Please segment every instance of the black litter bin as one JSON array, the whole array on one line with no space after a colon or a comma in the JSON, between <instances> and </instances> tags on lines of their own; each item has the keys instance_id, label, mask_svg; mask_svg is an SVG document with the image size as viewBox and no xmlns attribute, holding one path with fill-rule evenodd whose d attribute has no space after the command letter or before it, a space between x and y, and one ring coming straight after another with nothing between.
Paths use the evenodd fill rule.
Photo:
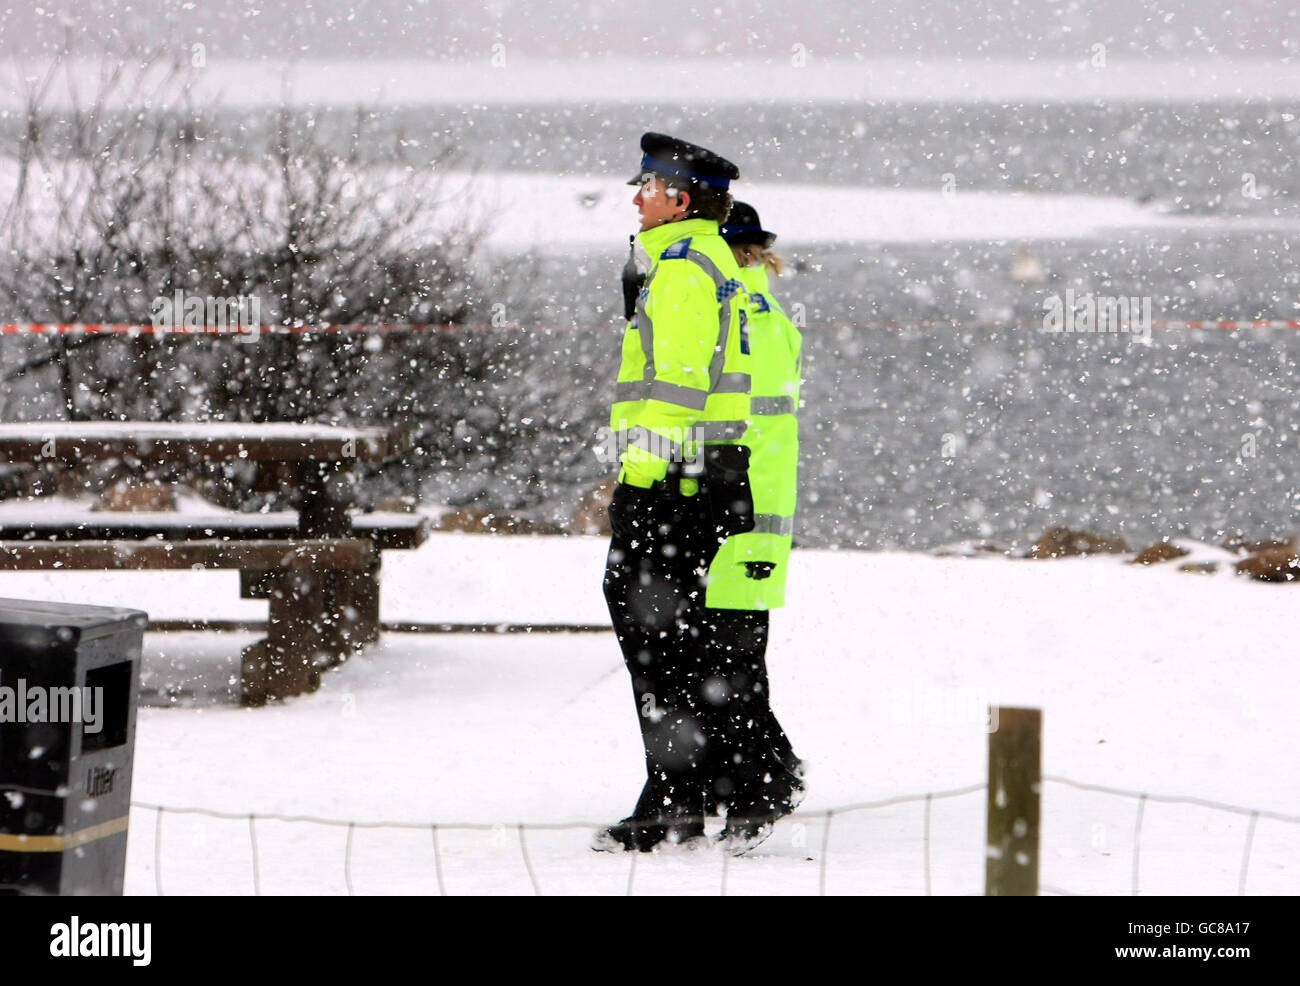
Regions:
<instances>
[{"instance_id":1,"label":"black litter bin","mask_svg":"<svg viewBox=\"0 0 1300 986\"><path fill-rule=\"evenodd\" d=\"M140 611L94 606L0 599L0 894L122 894L125 865L141 647L148 615Z\"/></svg>"}]
</instances>

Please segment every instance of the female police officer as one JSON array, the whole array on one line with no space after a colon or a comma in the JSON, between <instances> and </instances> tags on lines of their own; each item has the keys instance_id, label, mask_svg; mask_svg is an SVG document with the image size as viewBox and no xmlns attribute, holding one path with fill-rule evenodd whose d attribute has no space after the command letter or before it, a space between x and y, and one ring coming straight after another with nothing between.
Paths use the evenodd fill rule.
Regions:
<instances>
[{"instance_id":1,"label":"female police officer","mask_svg":"<svg viewBox=\"0 0 1300 986\"><path fill-rule=\"evenodd\" d=\"M748 474L755 514L754 529L726 540L710 564L702 623L708 650L712 693L726 689L725 734L709 748L704 772L712 786L708 793L714 802L728 806L723 842L731 851L744 851L766 838L776 819L792 811L803 795L803 767L770 707L765 653L769 632L768 611L783 604L796 501L798 454L797 414L801 377L802 336L771 293L767 269L780 273L781 262L770 249L777 236L763 228L757 211L747 203L736 201L720 232L736 257L749 298L748 318L751 355L751 415L746 440L750 453Z\"/></svg>"}]
</instances>

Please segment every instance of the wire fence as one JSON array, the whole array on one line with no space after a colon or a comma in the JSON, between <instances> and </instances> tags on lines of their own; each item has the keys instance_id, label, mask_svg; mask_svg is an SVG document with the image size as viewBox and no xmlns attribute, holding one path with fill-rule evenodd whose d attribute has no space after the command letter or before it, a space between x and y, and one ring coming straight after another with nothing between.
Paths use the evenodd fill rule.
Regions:
<instances>
[{"instance_id":1,"label":"wire fence","mask_svg":"<svg viewBox=\"0 0 1300 986\"><path fill-rule=\"evenodd\" d=\"M501 831L501 824L481 822L437 823L391 821L351 821L303 815L233 812L132 802L133 809L155 813L154 846L154 874L156 894L164 896L163 863L164 818L168 815L194 815L229 821L247 821L253 893L259 896L262 891L257 822L305 824L347 829L341 865L346 893L354 896L353 855L355 833L363 829L386 829L429 832L433 849L434 873L439 894L448 895L440 833ZM1136 801L1131 879L1131 895L1140 893L1143 823L1147 802L1199 807L1249 818L1241 855L1237 894L1245 896L1257 824L1260 818L1300 827L1300 816L1241 806L1193 796L1162 795L1081 782L1057 775L1043 775L1044 783ZM933 895L932 830L932 803L988 791L986 781L961 787L848 804L816 811L797 811L787 818L801 822L822 821L822 840L818 862L818 894L826 896L833 819L857 813L874 811L905 804L923 804L922 829L924 895ZM512 826L517 836L519 861L536 896L545 895L529 848L528 833L604 829L608 822L579 821L518 823ZM631 852L625 894L633 895L642 853ZM729 870L735 858L724 852L720 856L719 893L727 895ZM1040 893L1077 897L1077 891L1042 883Z\"/></svg>"}]
</instances>

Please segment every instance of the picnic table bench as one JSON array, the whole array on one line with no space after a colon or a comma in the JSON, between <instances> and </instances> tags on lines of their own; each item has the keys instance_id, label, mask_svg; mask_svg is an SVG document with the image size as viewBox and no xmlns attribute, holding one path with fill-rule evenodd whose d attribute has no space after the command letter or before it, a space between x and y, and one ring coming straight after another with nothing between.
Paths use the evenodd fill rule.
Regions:
<instances>
[{"instance_id":1,"label":"picnic table bench","mask_svg":"<svg viewBox=\"0 0 1300 986\"><path fill-rule=\"evenodd\" d=\"M276 476L294 476L296 512L197 515L160 512L123 514L43 509L39 500L29 502L30 514L0 517L0 570L197 569L239 569L243 597L268 599L267 638L242 649L241 702L251 705L316 689L320 673L379 636L379 574L382 550L417 548L428 536L426 519L402 514L354 514L352 510L350 472L358 461L383 461L411 448L411 431L403 427L361 428L288 424L201 423L195 424L37 422L0 425L0 462L54 460L67 463L111 459L139 462L198 462L235 458L264 464Z\"/></svg>"}]
</instances>

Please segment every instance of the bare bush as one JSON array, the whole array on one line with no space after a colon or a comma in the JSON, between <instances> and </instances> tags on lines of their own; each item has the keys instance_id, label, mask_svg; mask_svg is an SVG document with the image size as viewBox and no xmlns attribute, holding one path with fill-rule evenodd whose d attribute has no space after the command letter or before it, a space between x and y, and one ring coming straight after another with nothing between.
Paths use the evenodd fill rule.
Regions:
<instances>
[{"instance_id":1,"label":"bare bush","mask_svg":"<svg viewBox=\"0 0 1300 986\"><path fill-rule=\"evenodd\" d=\"M142 55L131 72L106 68L89 99L59 112L46 107L54 70L32 89L13 153L13 195L0 225L9 256L0 273L0 305L12 321L150 324L154 302L175 296L257 298L262 324L303 328L357 324L484 323L501 311L546 312L529 293L534 275L524 258L493 270L481 249L485 226L450 148L411 161L402 134L380 141L373 114L357 111L344 146L309 113L281 108L258 142L224 154L216 146L223 125L243 129L242 122L193 104L183 66ZM360 494L367 503L426 489L451 502L517 508L564 496L588 480L588 448L603 409L574 397L592 379L590 339L508 323L488 330L405 333L273 332L248 345L222 335L80 335L9 339L0 344L0 369L7 382L6 418L273 421L418 424L417 448L407 461L368 477ZM279 493L242 466L211 467L210 494L248 510L276 500ZM83 477L97 488L111 477Z\"/></svg>"},{"instance_id":2,"label":"bare bush","mask_svg":"<svg viewBox=\"0 0 1300 986\"><path fill-rule=\"evenodd\" d=\"M16 152L14 192L2 223L10 260L0 272L0 302L15 321L150 324L154 299L185 295L257 298L263 323L296 326L376 322L463 322L473 314L478 287L474 263L482 232L467 214L447 219L443 177L454 159L449 149L422 165L405 160L399 139L385 158L364 160L370 116L358 111L350 146L341 152L318 138L314 122L282 109L269 145L238 156L218 156L204 147L200 136L212 118L194 109L181 68L151 60L134 72L106 68L91 102L57 114L43 108L52 74L31 91ZM72 419L212 417L252 420L336 419L367 358L362 340L351 336L272 335L245 349L225 339L141 336L128 340L108 336L56 337L34 341L7 374L10 381L44 368L54 369L66 415Z\"/></svg>"}]
</instances>

